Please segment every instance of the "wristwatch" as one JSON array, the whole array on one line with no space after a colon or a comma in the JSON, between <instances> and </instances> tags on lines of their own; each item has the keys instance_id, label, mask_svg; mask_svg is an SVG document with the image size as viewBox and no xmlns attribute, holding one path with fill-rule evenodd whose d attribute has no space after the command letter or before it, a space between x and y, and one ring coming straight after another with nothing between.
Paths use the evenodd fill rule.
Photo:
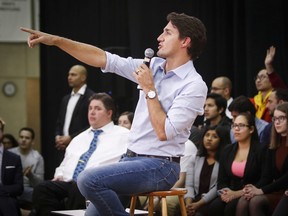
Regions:
<instances>
[{"instance_id":1,"label":"wristwatch","mask_svg":"<svg viewBox=\"0 0 288 216\"><path fill-rule=\"evenodd\" d=\"M146 96L146 99L154 99L156 96L156 92L152 90L149 90Z\"/></svg>"}]
</instances>

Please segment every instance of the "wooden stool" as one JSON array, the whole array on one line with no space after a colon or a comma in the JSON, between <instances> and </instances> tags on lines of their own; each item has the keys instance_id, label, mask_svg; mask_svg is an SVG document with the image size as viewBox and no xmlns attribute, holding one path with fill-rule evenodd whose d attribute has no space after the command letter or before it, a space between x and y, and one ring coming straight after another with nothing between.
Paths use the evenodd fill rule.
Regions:
<instances>
[{"instance_id":1,"label":"wooden stool","mask_svg":"<svg viewBox=\"0 0 288 216\"><path fill-rule=\"evenodd\" d=\"M184 196L187 192L187 189L185 188L173 188L167 191L156 191L148 193L137 194L132 196L130 206L130 216L134 216L134 214L137 198L139 196L148 196L149 203L148 206L148 214L149 216L153 216L154 208L153 200L154 196L157 196L161 198L162 206L161 205L162 212L162 216L166 216L168 215L167 210L167 202L166 197L169 196L178 196L180 205L181 215L183 216L187 216L185 204L184 200Z\"/></svg>"}]
</instances>

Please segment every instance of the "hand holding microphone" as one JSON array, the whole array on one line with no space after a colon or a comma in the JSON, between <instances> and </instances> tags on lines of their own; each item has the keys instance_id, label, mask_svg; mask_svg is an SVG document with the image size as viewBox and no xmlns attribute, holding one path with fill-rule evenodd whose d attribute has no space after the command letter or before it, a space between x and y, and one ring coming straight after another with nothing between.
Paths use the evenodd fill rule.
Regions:
<instances>
[{"instance_id":1,"label":"hand holding microphone","mask_svg":"<svg viewBox=\"0 0 288 216\"><path fill-rule=\"evenodd\" d=\"M137 69L134 74L134 76L138 82L139 86L137 88L141 90L144 90L146 94L149 90L154 89L154 83L152 74L149 68L151 59L153 57L154 53L154 52L151 48L147 48L144 53L145 55L143 62Z\"/></svg>"},{"instance_id":2,"label":"hand holding microphone","mask_svg":"<svg viewBox=\"0 0 288 216\"><path fill-rule=\"evenodd\" d=\"M147 64L148 69L149 68L151 59L153 57L154 53L153 49L149 48L147 48L144 53L145 56L143 62L146 66ZM138 76L139 72L141 72L144 68L140 66L135 72Z\"/></svg>"}]
</instances>

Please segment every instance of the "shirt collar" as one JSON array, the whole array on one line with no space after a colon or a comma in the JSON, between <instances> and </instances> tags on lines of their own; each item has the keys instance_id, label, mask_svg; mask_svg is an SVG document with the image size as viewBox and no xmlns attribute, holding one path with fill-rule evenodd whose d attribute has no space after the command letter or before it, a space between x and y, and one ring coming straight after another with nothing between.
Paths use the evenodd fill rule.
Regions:
<instances>
[{"instance_id":1,"label":"shirt collar","mask_svg":"<svg viewBox=\"0 0 288 216\"><path fill-rule=\"evenodd\" d=\"M72 88L71 96L72 95L76 95L77 94L84 95L85 91L87 87L87 84L84 84L79 90L76 94L73 90Z\"/></svg>"},{"instance_id":2,"label":"shirt collar","mask_svg":"<svg viewBox=\"0 0 288 216\"><path fill-rule=\"evenodd\" d=\"M90 132L92 132L96 130L100 130L100 129L104 131L102 132L107 132L113 130L114 128L114 123L112 120L111 122L100 128L95 129L91 127L90 128Z\"/></svg>"},{"instance_id":3,"label":"shirt collar","mask_svg":"<svg viewBox=\"0 0 288 216\"><path fill-rule=\"evenodd\" d=\"M171 71L168 71L170 72L166 74L168 74L172 72L180 78L183 79L187 76L187 74L193 71L194 65L192 60L187 61L186 63ZM165 61L160 65L159 65L158 69L159 69L164 72L165 71L165 67L166 61ZM158 71L160 70L155 70Z\"/></svg>"}]
</instances>

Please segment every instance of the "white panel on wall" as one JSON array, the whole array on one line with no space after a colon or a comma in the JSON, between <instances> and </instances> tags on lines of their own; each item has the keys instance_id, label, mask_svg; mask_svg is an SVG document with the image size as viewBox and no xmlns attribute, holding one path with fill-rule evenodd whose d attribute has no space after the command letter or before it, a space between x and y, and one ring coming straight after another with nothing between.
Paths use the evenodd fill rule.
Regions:
<instances>
[{"instance_id":1,"label":"white panel on wall","mask_svg":"<svg viewBox=\"0 0 288 216\"><path fill-rule=\"evenodd\" d=\"M0 0L0 42L22 42L26 41L27 37L27 33L21 32L18 28L23 27L31 28L32 24L32 15L31 11L32 9L31 0Z\"/></svg>"}]
</instances>

